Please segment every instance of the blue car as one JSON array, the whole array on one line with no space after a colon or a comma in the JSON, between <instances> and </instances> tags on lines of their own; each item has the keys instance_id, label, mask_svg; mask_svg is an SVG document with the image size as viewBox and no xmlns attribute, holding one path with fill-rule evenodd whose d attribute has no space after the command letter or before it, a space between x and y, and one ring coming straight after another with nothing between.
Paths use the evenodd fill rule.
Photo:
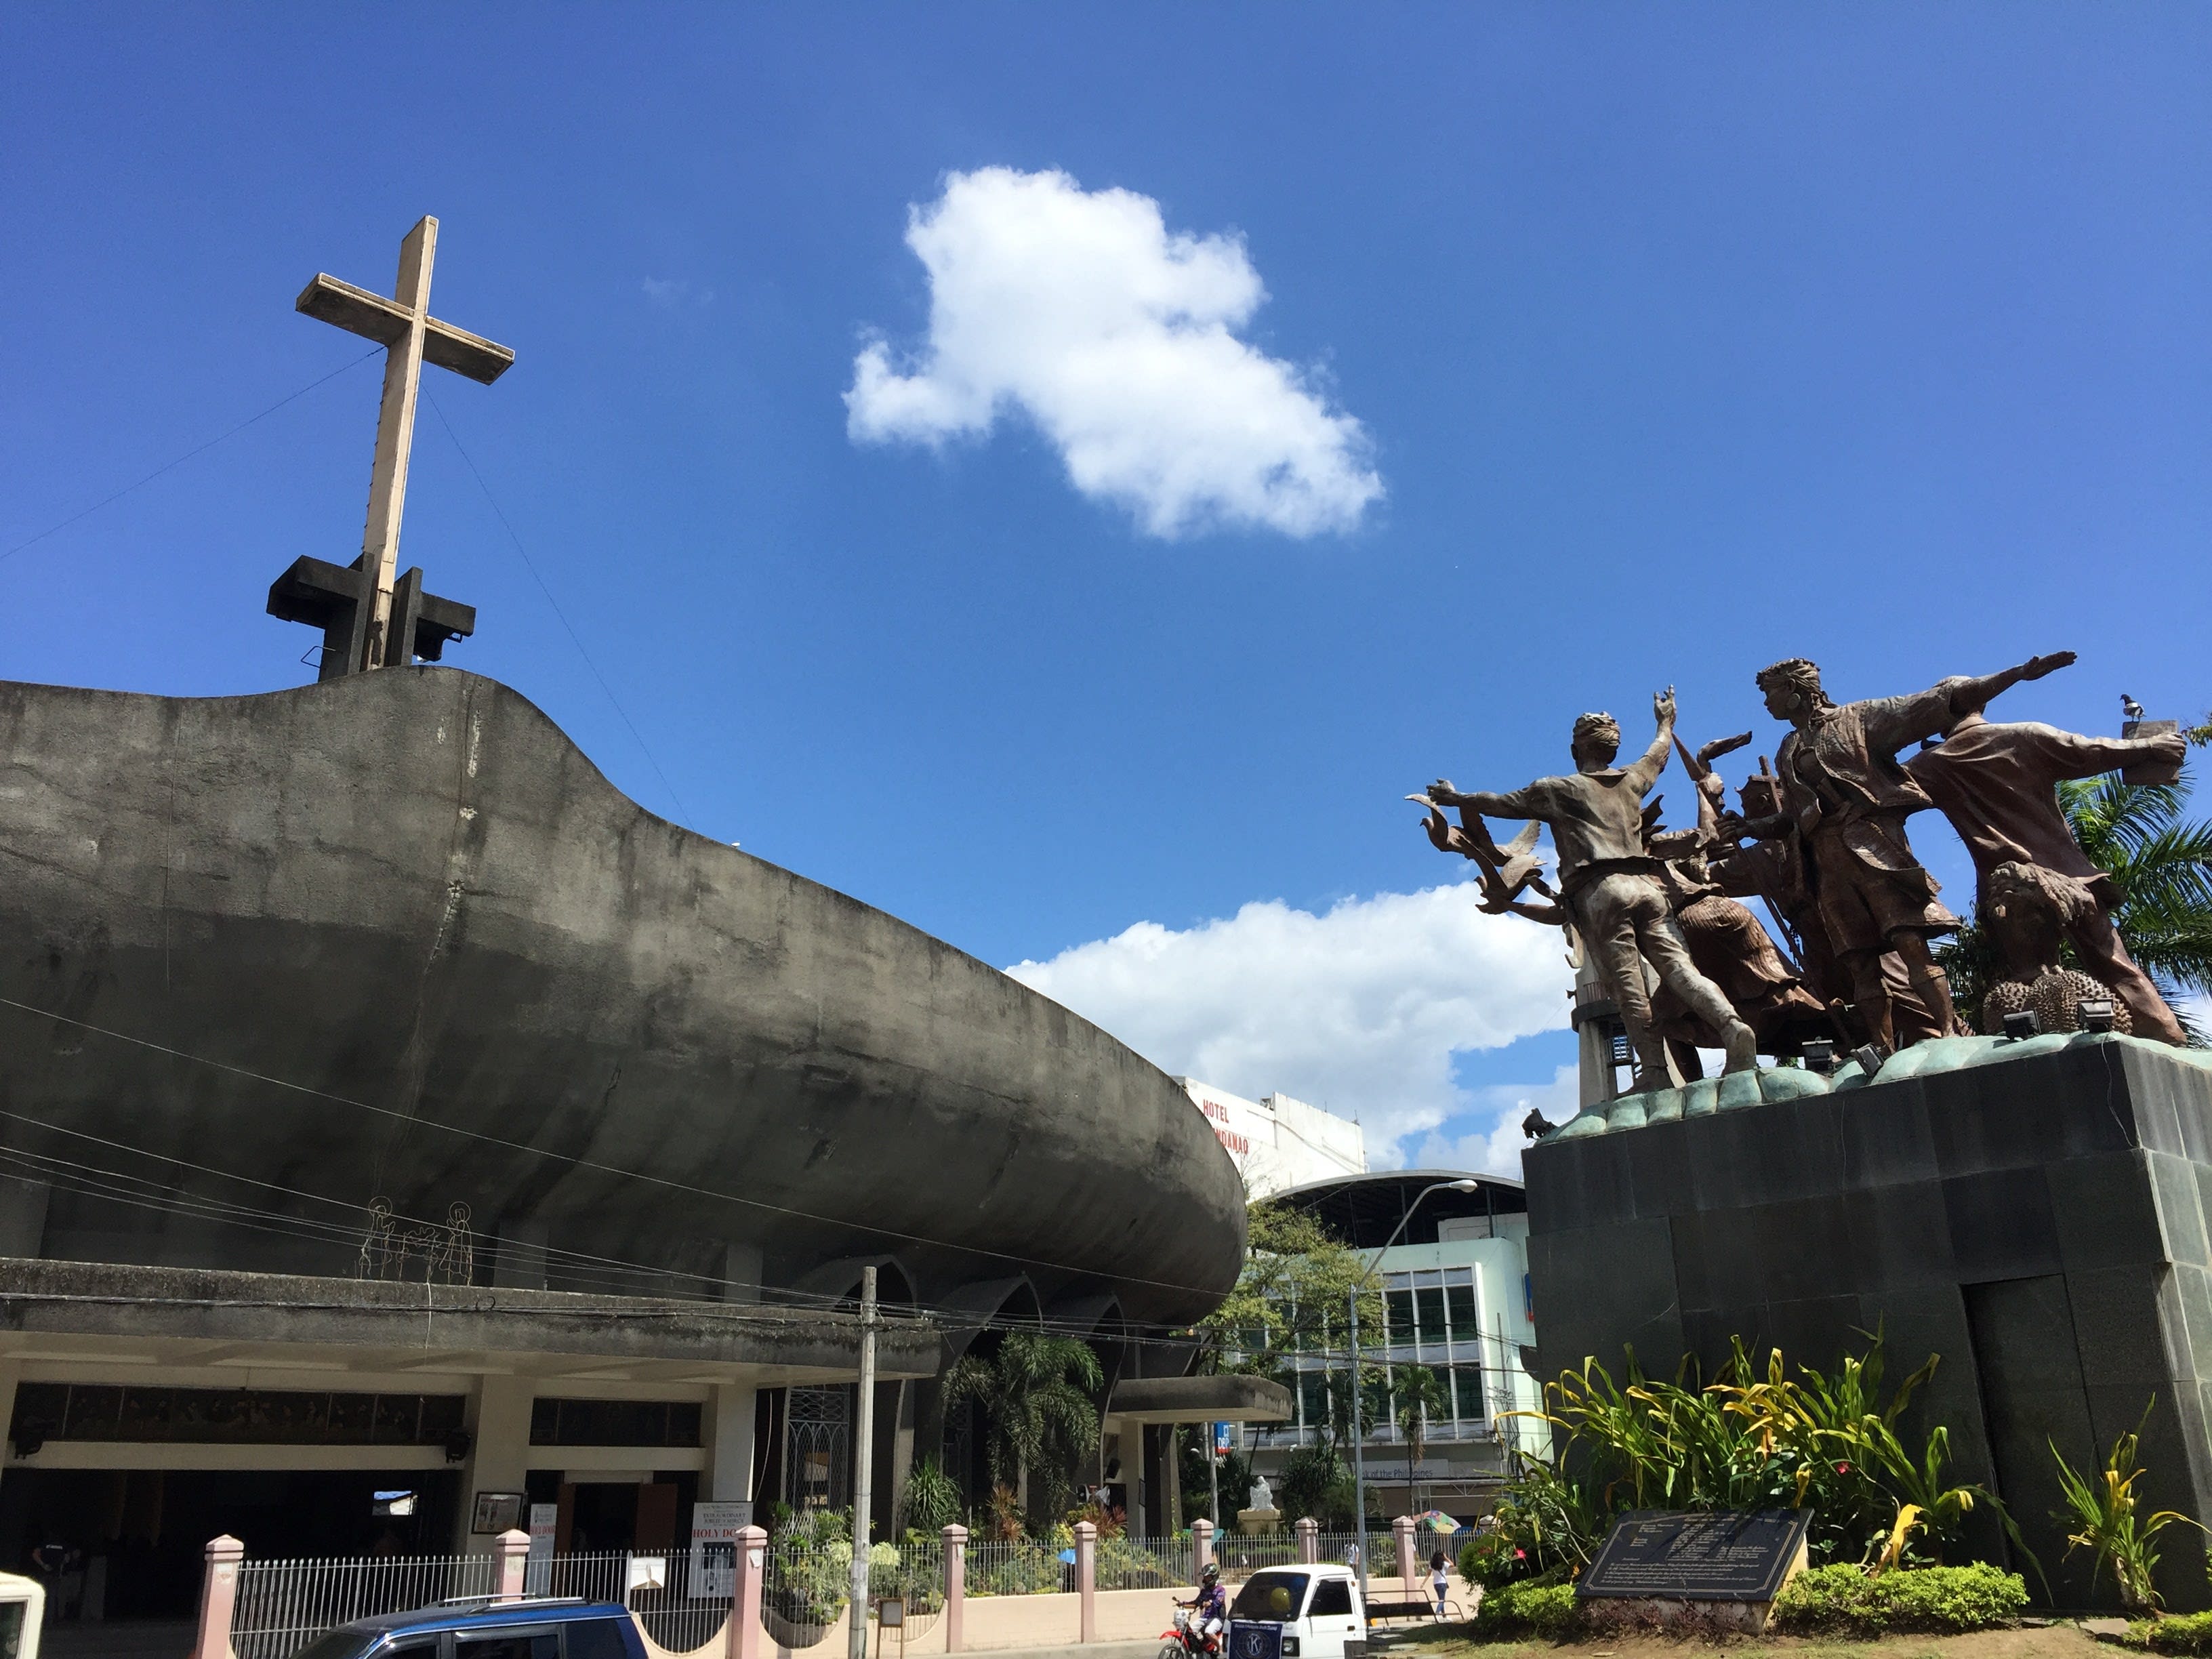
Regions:
<instances>
[{"instance_id":1,"label":"blue car","mask_svg":"<svg viewBox=\"0 0 2212 1659\"><path fill-rule=\"evenodd\" d=\"M622 1604L576 1599L469 1597L415 1610L360 1620L330 1631L299 1651L295 1659L647 1659L632 1617Z\"/></svg>"}]
</instances>

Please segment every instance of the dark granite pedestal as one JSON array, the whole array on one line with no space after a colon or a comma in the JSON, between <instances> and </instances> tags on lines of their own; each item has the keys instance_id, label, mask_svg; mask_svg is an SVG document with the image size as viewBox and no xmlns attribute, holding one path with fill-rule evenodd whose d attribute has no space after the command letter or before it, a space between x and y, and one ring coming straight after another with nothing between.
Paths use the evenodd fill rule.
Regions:
<instances>
[{"instance_id":1,"label":"dark granite pedestal","mask_svg":"<svg viewBox=\"0 0 2212 1659\"><path fill-rule=\"evenodd\" d=\"M2080 1469L2093 1465L2157 1400L2142 1444L2146 1504L2212 1521L2212 1072L2197 1057L2130 1038L2076 1036L2001 1047L1982 1040L1905 1051L1871 1081L1850 1075L1834 1091L1727 1107L1744 1089L1640 1103L1530 1147L1525 1158L1540 1370L1547 1377L1595 1355L1619 1376L1629 1351L1647 1372L1668 1375L1686 1354L1711 1373L1739 1337L1759 1357L1778 1346L1788 1359L1826 1370L1879 1328L1894 1380L1936 1353L1942 1361L1913 1416L1949 1426L1955 1476L1998 1491L2066 1606L2090 1603L2087 1558L2064 1562L2064 1533L2050 1515L2060 1501L2049 1442ZM2177 1528L2167 1532L2160 1586L2176 1609L2208 1602L2203 1535ZM2002 1559L2007 1546L1992 1516L1983 1515L1969 1540L1976 1553Z\"/></svg>"}]
</instances>

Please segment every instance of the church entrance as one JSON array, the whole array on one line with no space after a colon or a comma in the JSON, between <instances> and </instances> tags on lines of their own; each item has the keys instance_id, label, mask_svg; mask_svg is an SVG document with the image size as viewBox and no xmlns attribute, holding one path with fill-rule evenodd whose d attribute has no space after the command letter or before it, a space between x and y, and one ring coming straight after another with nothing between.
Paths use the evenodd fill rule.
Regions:
<instances>
[{"instance_id":1,"label":"church entrance","mask_svg":"<svg viewBox=\"0 0 2212 1659\"><path fill-rule=\"evenodd\" d=\"M48 1620L58 1623L188 1618L198 1610L207 1541L224 1533L244 1540L249 1556L263 1559L447 1553L451 1548L459 1481L453 1471L270 1471L11 1469L0 1488L0 1564L44 1579L49 1588ZM58 1572L41 1571L32 1560L33 1551L60 1565Z\"/></svg>"}]
</instances>

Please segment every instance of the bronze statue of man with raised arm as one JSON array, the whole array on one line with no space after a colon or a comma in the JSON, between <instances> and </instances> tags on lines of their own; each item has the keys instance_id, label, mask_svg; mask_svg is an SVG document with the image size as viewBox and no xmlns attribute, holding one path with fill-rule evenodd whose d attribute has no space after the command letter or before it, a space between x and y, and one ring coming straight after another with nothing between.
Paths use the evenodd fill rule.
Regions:
<instances>
[{"instance_id":1,"label":"bronze statue of man with raised arm","mask_svg":"<svg viewBox=\"0 0 2212 1659\"><path fill-rule=\"evenodd\" d=\"M1676 713L1672 688L1653 699L1658 733L1647 751L1627 768L1613 767L1621 739L1618 723L1607 714L1585 714L1575 722L1571 745L1577 772L1539 780L1509 793L1463 793L1442 779L1425 793L1434 806L1466 808L1480 817L1540 821L1549 826L1558 861L1560 894L1573 926L1601 969L1638 1054L1638 1083L1645 1088L1666 1086L1670 1076L1665 1042L1653 1028L1644 967L1646 961L1682 1003L1723 1038L1729 1072L1748 1071L1756 1066L1756 1038L1719 988L1697 969L1674 924L1657 874L1659 865L1643 843L1643 799L1666 765Z\"/></svg>"},{"instance_id":2,"label":"bronze statue of man with raised arm","mask_svg":"<svg viewBox=\"0 0 2212 1659\"><path fill-rule=\"evenodd\" d=\"M1798 830L1810 855L1820 920L1851 984L1859 1017L1885 1051L1897 1047L1896 1031L1881 968L1882 952L1894 950L1943 1030L1955 1023L1948 981L1934 958L1929 940L1960 925L1938 899L1939 885L1916 858L1905 832L1906 817L1934 804L1895 757L1905 745L1938 733L2014 684L2052 672L2075 660L2072 653L2035 658L1992 676L1951 679L1923 692L1838 705L1825 693L1817 665L1804 659L1785 659L1755 677L1770 714L1794 726L1776 754L1782 793L1781 811L1770 818L1731 823L1732 836L1757 839Z\"/></svg>"}]
</instances>

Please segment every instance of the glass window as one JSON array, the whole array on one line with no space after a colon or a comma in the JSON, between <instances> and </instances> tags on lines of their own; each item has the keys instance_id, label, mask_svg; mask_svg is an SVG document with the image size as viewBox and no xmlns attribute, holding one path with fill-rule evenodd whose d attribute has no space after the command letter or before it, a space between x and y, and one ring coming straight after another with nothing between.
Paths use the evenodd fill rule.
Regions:
<instances>
[{"instance_id":1,"label":"glass window","mask_svg":"<svg viewBox=\"0 0 2212 1659\"><path fill-rule=\"evenodd\" d=\"M1444 1316L1444 1291L1440 1287L1431 1286L1419 1289L1416 1293L1419 1309L1420 1336L1424 1341L1440 1342L1446 1340Z\"/></svg>"},{"instance_id":2,"label":"glass window","mask_svg":"<svg viewBox=\"0 0 2212 1659\"><path fill-rule=\"evenodd\" d=\"M1316 1583L1308 1617L1331 1615L1352 1616L1350 1581L1346 1579L1324 1577Z\"/></svg>"},{"instance_id":3,"label":"glass window","mask_svg":"<svg viewBox=\"0 0 2212 1659\"><path fill-rule=\"evenodd\" d=\"M564 1626L567 1659L632 1659L623 1632L623 1620L605 1618L568 1621Z\"/></svg>"},{"instance_id":4,"label":"glass window","mask_svg":"<svg viewBox=\"0 0 2212 1659\"><path fill-rule=\"evenodd\" d=\"M495 1630L456 1633L454 1645L456 1659L561 1659L559 1632L551 1627L534 1630Z\"/></svg>"},{"instance_id":5,"label":"glass window","mask_svg":"<svg viewBox=\"0 0 2212 1659\"><path fill-rule=\"evenodd\" d=\"M1480 1420L1485 1415L1481 1369L1474 1365L1461 1365L1451 1368L1458 1417L1465 1420Z\"/></svg>"},{"instance_id":6,"label":"glass window","mask_svg":"<svg viewBox=\"0 0 2212 1659\"><path fill-rule=\"evenodd\" d=\"M1413 1293L1409 1290L1392 1290L1386 1293L1389 1340L1394 1344L1409 1344L1415 1340Z\"/></svg>"},{"instance_id":7,"label":"glass window","mask_svg":"<svg viewBox=\"0 0 2212 1659\"><path fill-rule=\"evenodd\" d=\"M1306 1573L1271 1570L1255 1574L1241 1589L1231 1608L1231 1618L1287 1622L1297 1618L1310 1578Z\"/></svg>"},{"instance_id":8,"label":"glass window","mask_svg":"<svg viewBox=\"0 0 2212 1659\"><path fill-rule=\"evenodd\" d=\"M1455 1339L1462 1340L1470 1340L1480 1335L1474 1285L1470 1284L1450 1284L1444 1289L1452 1333Z\"/></svg>"},{"instance_id":9,"label":"glass window","mask_svg":"<svg viewBox=\"0 0 2212 1659\"><path fill-rule=\"evenodd\" d=\"M294 1659L357 1659L378 1640L376 1632L340 1628L327 1632L300 1650Z\"/></svg>"}]
</instances>

